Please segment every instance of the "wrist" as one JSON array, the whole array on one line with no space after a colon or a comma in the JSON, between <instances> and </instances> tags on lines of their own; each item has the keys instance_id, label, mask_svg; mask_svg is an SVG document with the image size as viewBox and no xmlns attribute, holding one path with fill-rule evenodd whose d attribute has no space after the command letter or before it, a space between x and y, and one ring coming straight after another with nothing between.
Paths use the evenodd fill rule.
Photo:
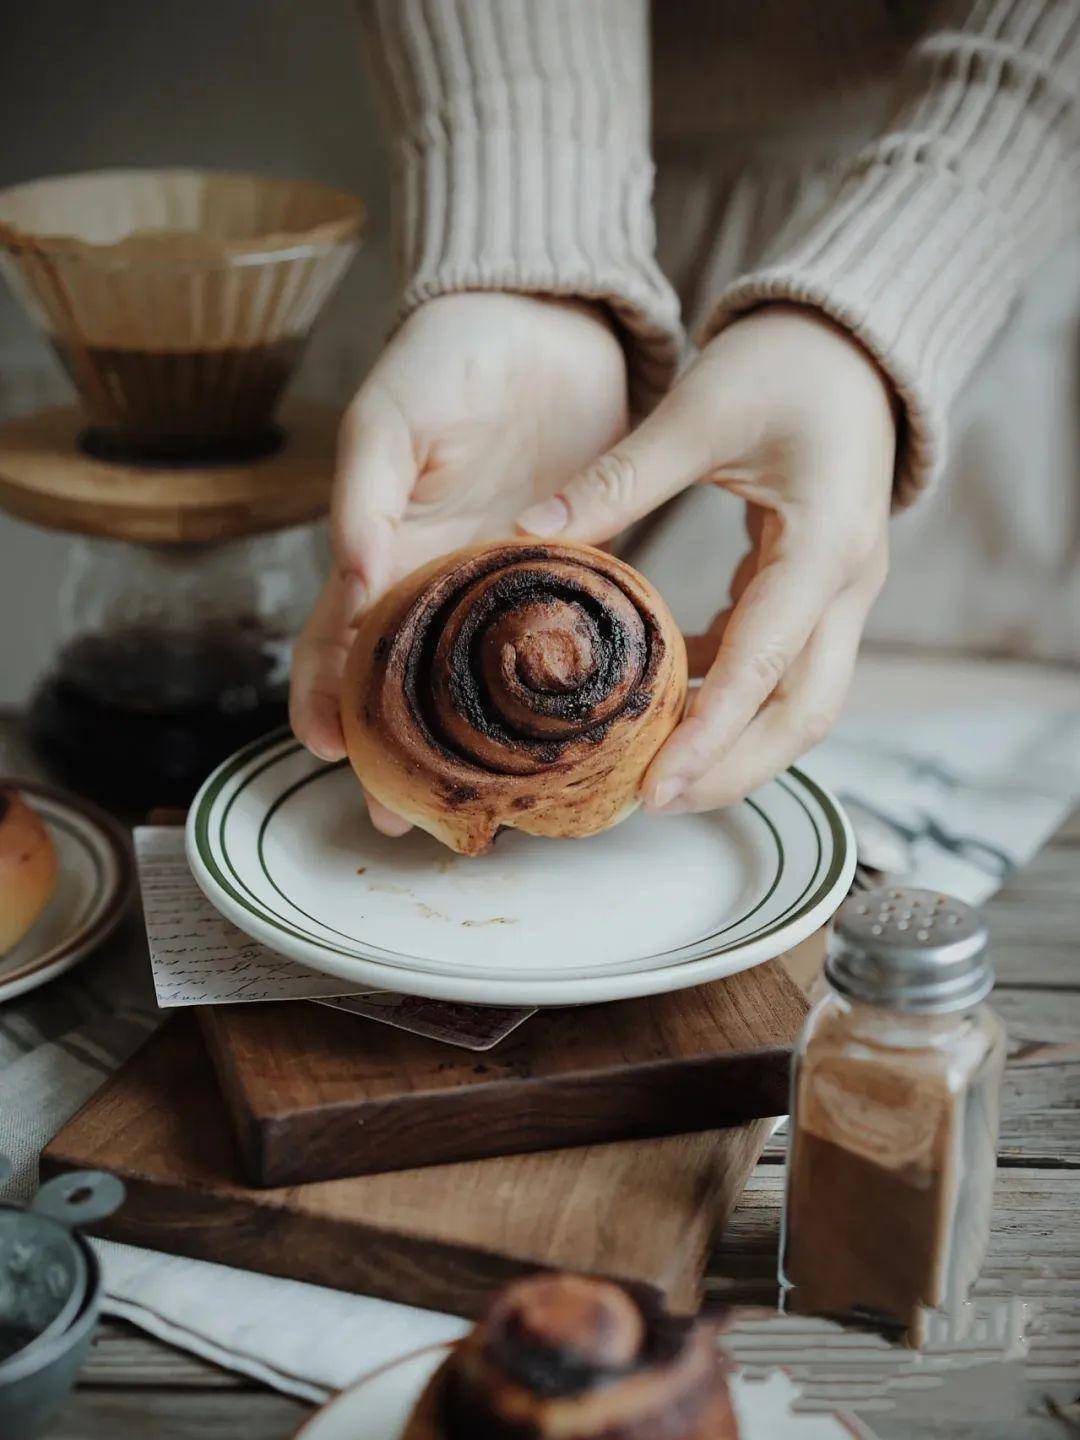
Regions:
<instances>
[{"instance_id":1,"label":"wrist","mask_svg":"<svg viewBox=\"0 0 1080 1440\"><path fill-rule=\"evenodd\" d=\"M777 301L760 305L733 320L721 334L737 331L755 333L760 342L779 346L791 358L793 371L801 371L803 379L817 389L839 387L840 392L862 411L874 413L894 444L903 407L886 373L856 336L818 308L787 301Z\"/></svg>"},{"instance_id":2,"label":"wrist","mask_svg":"<svg viewBox=\"0 0 1080 1440\"><path fill-rule=\"evenodd\" d=\"M608 308L602 303L576 298L494 289L453 291L431 297L418 306L402 323L400 330L405 332L434 323L470 329L478 325L496 326L501 334L531 325L557 323L564 317L570 323L587 323L603 330L607 336L619 339L619 331Z\"/></svg>"}]
</instances>

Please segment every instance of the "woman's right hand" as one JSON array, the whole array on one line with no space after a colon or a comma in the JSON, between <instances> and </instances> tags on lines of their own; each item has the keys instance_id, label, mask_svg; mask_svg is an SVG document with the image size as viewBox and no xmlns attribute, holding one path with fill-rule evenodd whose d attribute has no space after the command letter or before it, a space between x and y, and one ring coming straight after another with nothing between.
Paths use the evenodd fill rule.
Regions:
<instances>
[{"instance_id":1,"label":"woman's right hand","mask_svg":"<svg viewBox=\"0 0 1080 1440\"><path fill-rule=\"evenodd\" d=\"M289 714L296 736L318 757L335 761L346 753L338 710L341 678L356 619L392 584L424 562L477 540L512 535L515 517L527 506L547 498L624 434L627 424L626 367L621 345L600 310L582 303L478 291L429 300L401 327L373 368L342 421L331 523L335 567L295 647ZM401 834L409 826L368 796L373 823L387 834Z\"/></svg>"}]
</instances>

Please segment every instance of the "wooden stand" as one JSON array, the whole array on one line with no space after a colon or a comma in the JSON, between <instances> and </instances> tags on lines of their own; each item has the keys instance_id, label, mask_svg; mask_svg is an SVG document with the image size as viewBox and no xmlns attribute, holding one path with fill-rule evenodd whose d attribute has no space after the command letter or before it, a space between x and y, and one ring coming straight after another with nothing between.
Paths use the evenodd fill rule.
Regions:
<instances>
[{"instance_id":1,"label":"wooden stand","mask_svg":"<svg viewBox=\"0 0 1080 1440\"><path fill-rule=\"evenodd\" d=\"M90 458L79 447L79 438L87 422L76 407L50 409L0 425L0 508L30 523L66 531L146 543L182 543L217 541L314 521L327 511L332 483L339 412L332 407L302 400L285 401L279 420L287 439L279 451L262 459L230 465L133 465Z\"/></svg>"}]
</instances>

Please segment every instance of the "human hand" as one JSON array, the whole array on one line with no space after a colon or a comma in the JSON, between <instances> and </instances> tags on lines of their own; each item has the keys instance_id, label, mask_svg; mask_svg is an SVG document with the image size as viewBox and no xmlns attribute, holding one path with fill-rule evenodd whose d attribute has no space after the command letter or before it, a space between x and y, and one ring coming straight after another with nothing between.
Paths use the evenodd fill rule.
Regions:
<instances>
[{"instance_id":1,"label":"human hand","mask_svg":"<svg viewBox=\"0 0 1080 1440\"><path fill-rule=\"evenodd\" d=\"M869 356L839 328L810 310L775 304L750 313L721 332L642 425L563 487L557 495L520 515L519 528L542 537L602 542L694 482L712 482L745 499L750 546L730 584L731 605L714 621L718 652L684 719L653 761L641 787L646 806L667 812L704 810L731 804L776 774L828 733L847 692L864 623L887 570L887 528L894 462L895 430L889 388Z\"/></svg>"},{"instance_id":2,"label":"human hand","mask_svg":"<svg viewBox=\"0 0 1080 1440\"><path fill-rule=\"evenodd\" d=\"M357 617L399 578L438 555L481 539L509 536L522 507L548 496L626 431L626 363L617 338L598 310L580 303L495 293L444 296L422 305L399 330L376 363L342 421L331 522L335 567L299 640L293 658L289 717L297 737L322 759L335 760L346 754L339 714L341 677ZM409 826L369 797L372 821L388 834L402 834Z\"/></svg>"}]
</instances>

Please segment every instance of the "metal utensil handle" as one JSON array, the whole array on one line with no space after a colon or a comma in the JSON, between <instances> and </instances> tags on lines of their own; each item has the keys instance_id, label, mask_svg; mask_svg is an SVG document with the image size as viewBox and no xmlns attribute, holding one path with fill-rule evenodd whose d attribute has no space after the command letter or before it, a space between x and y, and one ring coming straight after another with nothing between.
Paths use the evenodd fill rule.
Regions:
<instances>
[{"instance_id":1,"label":"metal utensil handle","mask_svg":"<svg viewBox=\"0 0 1080 1440\"><path fill-rule=\"evenodd\" d=\"M29 1207L32 1212L46 1216L69 1228L93 1223L115 1212L124 1201L125 1189L120 1179L104 1172L86 1171L66 1174L50 1180L40 1188Z\"/></svg>"}]
</instances>

